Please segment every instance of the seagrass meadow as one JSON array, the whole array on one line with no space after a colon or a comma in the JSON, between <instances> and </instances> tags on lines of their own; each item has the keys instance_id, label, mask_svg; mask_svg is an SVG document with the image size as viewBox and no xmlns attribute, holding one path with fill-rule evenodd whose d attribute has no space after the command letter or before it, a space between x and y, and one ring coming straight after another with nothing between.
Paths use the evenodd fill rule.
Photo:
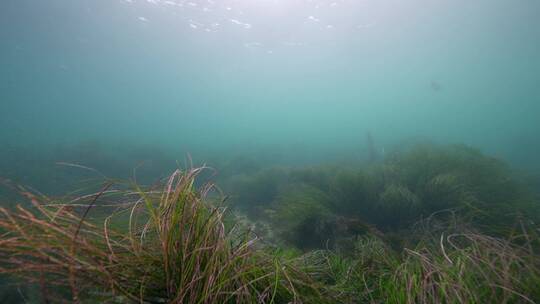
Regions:
<instances>
[{"instance_id":1,"label":"seagrass meadow","mask_svg":"<svg viewBox=\"0 0 540 304\"><path fill-rule=\"evenodd\" d=\"M0 303L50 303L293 304L540 303L540 17L540 2L533 0L360 0L3 0L0 4Z\"/></svg>"}]
</instances>

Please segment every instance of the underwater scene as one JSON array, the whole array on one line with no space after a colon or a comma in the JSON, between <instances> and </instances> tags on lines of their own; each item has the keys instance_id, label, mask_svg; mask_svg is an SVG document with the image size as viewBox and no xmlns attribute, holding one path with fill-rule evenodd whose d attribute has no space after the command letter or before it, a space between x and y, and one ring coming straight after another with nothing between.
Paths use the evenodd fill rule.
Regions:
<instances>
[{"instance_id":1,"label":"underwater scene","mask_svg":"<svg viewBox=\"0 0 540 304\"><path fill-rule=\"evenodd\" d=\"M0 303L266 303L282 304L340 303L540 303L540 1L533 0L1 0L0 5Z\"/></svg>"}]
</instances>

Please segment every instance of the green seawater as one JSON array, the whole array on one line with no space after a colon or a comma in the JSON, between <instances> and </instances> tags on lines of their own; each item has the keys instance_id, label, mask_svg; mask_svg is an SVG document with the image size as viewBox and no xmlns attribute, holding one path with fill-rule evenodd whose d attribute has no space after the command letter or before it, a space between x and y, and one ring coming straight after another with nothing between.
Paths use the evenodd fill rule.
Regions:
<instances>
[{"instance_id":1,"label":"green seawater","mask_svg":"<svg viewBox=\"0 0 540 304\"><path fill-rule=\"evenodd\" d=\"M312 211L332 224L335 215L370 221L381 230L407 227L412 220L438 210L429 200L435 186L460 187L460 198L445 196L443 208L454 208L454 203L473 192L483 202L497 201L490 209L497 215L524 212L537 217L540 188L540 0L84 0L1 0L0 5L0 207L12 206L25 200L17 192L17 185L56 197L77 189L94 189L103 176L135 180L144 184L153 183L179 167L207 165L215 170L204 174L221 185L230 197L230 203L252 221L273 222L270 212L295 220ZM5 284L0 291L0 302L19 303L26 293L30 302L39 300L38 292L17 291ZM314 230L308 223L282 238L290 245ZM329 235L323 233L301 246L319 248ZM396 205L382 211L368 204L381 201ZM286 208L301 200L299 210ZM407 214L406 219L396 218L396 214ZM295 224L278 222L282 228ZM360 200L366 209L355 207Z\"/></svg>"},{"instance_id":2,"label":"green seawater","mask_svg":"<svg viewBox=\"0 0 540 304\"><path fill-rule=\"evenodd\" d=\"M535 0L515 1L494 0L456 1L286 1L282 0L192 1L124 1L6 0L1 3L0 34L0 135L3 155L18 147L41 151L84 143L99 143L104 150L113 151L115 146L149 146L182 155L187 152L206 160L216 155L252 153L280 154L283 159L319 161L346 154L357 157L365 143L366 132L370 132L380 149L388 150L412 140L428 140L443 143L465 143L529 168L538 168L540 112L540 4Z\"/></svg>"}]
</instances>

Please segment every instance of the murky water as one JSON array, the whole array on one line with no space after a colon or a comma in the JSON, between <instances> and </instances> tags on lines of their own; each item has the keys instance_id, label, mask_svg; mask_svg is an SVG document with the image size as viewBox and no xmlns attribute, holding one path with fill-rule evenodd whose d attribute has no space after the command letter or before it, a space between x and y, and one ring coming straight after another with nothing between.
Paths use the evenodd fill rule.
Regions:
<instances>
[{"instance_id":1,"label":"murky water","mask_svg":"<svg viewBox=\"0 0 540 304\"><path fill-rule=\"evenodd\" d=\"M282 158L322 160L344 154L356 156L365 144L368 131L380 149L386 151L409 141L426 140L444 143L465 143L523 166L538 168L540 113L540 4L536 1L367 1L299 1L272 0L202 1L118 0L112 1L8 0L1 3L0 49L1 127L2 154L19 147L42 151L84 143L99 143L101 149L113 153L117 146L146 146L150 149L173 151L177 156L189 151L195 158L208 159L218 155L279 153Z\"/></svg>"},{"instance_id":2,"label":"murky water","mask_svg":"<svg viewBox=\"0 0 540 304\"><path fill-rule=\"evenodd\" d=\"M218 182L231 197L230 202L252 221L268 224L269 230L289 246L307 250L330 244L339 249L341 237L349 240L351 227L365 234L365 223L382 230L408 231L410 223L440 209L473 205L502 220L484 222L514 225L504 217L522 212L535 219L540 185L540 6L539 0L91 0L1 0L0 5L0 206L11 206L21 201L19 184L35 193L62 194L104 177L136 178L139 183L150 183L193 160L195 165L207 163L216 169ZM21 302L24 297L37 301L37 292L19 291L1 283L0 302Z\"/></svg>"}]
</instances>

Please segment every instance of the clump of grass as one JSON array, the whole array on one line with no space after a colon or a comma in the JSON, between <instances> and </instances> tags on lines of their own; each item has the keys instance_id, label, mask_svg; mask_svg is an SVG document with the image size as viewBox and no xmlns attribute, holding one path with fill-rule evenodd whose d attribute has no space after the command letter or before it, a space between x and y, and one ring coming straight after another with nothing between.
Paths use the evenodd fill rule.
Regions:
<instances>
[{"instance_id":1,"label":"clump of grass","mask_svg":"<svg viewBox=\"0 0 540 304\"><path fill-rule=\"evenodd\" d=\"M414 250L406 249L406 255L402 264L395 271L392 276L388 276L381 282L379 291L385 293L387 302L402 303L533 303L539 299L540 273L539 256L522 246L517 245L508 239L501 239L477 233L466 232L440 236L439 244L430 243L420 245Z\"/></svg>"},{"instance_id":2,"label":"clump of grass","mask_svg":"<svg viewBox=\"0 0 540 304\"><path fill-rule=\"evenodd\" d=\"M288 178L288 172L283 168L266 168L251 174L252 175L239 174L231 176L223 182L227 187L233 196L236 206L248 211L253 214L257 213L255 209L267 206L276 198L286 183Z\"/></svg>"},{"instance_id":3,"label":"clump of grass","mask_svg":"<svg viewBox=\"0 0 540 304\"><path fill-rule=\"evenodd\" d=\"M342 257L330 252L324 255L328 270L327 277L345 291L350 303L537 303L540 299L540 256L534 243L539 239L533 232L525 231L510 238L503 239L468 230L457 231L453 228L439 234L438 238L429 233L417 244L400 252L393 250L377 237L363 237L357 241L353 257Z\"/></svg>"},{"instance_id":4,"label":"clump of grass","mask_svg":"<svg viewBox=\"0 0 540 304\"><path fill-rule=\"evenodd\" d=\"M271 214L271 219L276 227L276 231L281 238L287 242L295 245L301 249L309 249L318 248L324 245L332 233L331 228L328 224L332 217L327 205L328 199L323 192L315 188L305 185L295 185L277 199L277 209L275 213Z\"/></svg>"},{"instance_id":5,"label":"clump of grass","mask_svg":"<svg viewBox=\"0 0 540 304\"><path fill-rule=\"evenodd\" d=\"M301 209L305 204L305 197L316 191L318 199L310 199L310 208L327 210L322 215L332 214L349 218L355 218L372 225L385 232L407 229L417 221L437 211L449 209L459 212L460 217L468 219L484 232L504 235L519 216L526 214L534 220L538 219L538 198L514 176L513 172L505 163L466 146L441 146L425 144L392 153L383 162L356 167L275 168L263 170L236 180L235 186L227 189L231 194L234 205L250 215L262 216L254 211L258 208L269 209L295 209L294 205L298 204ZM290 226L288 220L284 217L278 227Z\"/></svg>"},{"instance_id":6,"label":"clump of grass","mask_svg":"<svg viewBox=\"0 0 540 304\"><path fill-rule=\"evenodd\" d=\"M135 185L132 191L122 191L106 187L99 193L89 196L82 211L68 204L44 202L38 197L26 192L32 203L31 209L18 206L13 210L1 209L0 225L2 233L0 240L0 272L12 274L40 284L45 301L83 302L98 295L105 300L115 299L144 303L318 303L326 302L322 289L292 261L282 259L254 248L255 239L250 234L224 224L225 208L208 204L208 194L214 189L210 183L196 188L196 178L202 169L176 170L160 188L144 189ZM87 219L88 211L103 197L117 202L120 209L101 219ZM67 292L53 294L50 286L65 286Z\"/></svg>"}]
</instances>

